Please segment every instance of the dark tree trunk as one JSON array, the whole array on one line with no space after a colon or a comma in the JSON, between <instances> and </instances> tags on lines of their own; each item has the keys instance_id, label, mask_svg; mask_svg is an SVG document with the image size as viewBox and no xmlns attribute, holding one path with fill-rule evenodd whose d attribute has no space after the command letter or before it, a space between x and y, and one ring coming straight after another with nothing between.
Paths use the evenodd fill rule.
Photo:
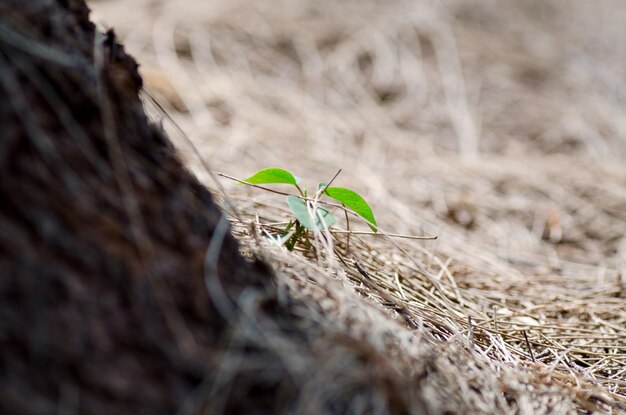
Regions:
<instances>
[{"instance_id":1,"label":"dark tree trunk","mask_svg":"<svg viewBox=\"0 0 626 415\"><path fill-rule=\"evenodd\" d=\"M0 371L0 414L36 413L153 414L174 412L214 365L211 350L225 323L209 297L205 279L205 253L222 215L207 191L183 167L162 131L148 123L138 96L141 84L136 64L116 42L113 33L98 34L88 18L89 11L82 0L0 0ZM220 281L224 301L246 286L259 285L258 273L240 257L236 243L227 231L223 239L217 234L215 247L220 248L219 275L207 275L207 281Z\"/></svg>"}]
</instances>

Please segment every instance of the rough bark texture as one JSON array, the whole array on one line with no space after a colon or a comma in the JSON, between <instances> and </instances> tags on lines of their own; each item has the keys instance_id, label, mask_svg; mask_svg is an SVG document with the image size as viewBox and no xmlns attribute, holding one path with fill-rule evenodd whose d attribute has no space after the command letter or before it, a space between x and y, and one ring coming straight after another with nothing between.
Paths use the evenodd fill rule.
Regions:
<instances>
[{"instance_id":1,"label":"rough bark texture","mask_svg":"<svg viewBox=\"0 0 626 415\"><path fill-rule=\"evenodd\" d=\"M0 413L138 413L173 413L212 366L210 351L225 323L212 305L203 279L205 253L221 214L207 191L183 168L162 131L148 123L138 96L141 85L136 63L123 52L113 33L97 34L84 1L42 0L25 2L3 0L0 9L0 251ZM227 232L221 251L218 271L228 296L259 281L258 274L239 256L235 240Z\"/></svg>"}]
</instances>

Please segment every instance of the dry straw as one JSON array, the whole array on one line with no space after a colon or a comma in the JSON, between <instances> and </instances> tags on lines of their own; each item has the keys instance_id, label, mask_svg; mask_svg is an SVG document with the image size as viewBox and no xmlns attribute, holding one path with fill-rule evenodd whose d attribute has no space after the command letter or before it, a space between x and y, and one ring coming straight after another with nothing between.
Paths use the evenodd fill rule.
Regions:
<instances>
[{"instance_id":1,"label":"dry straw","mask_svg":"<svg viewBox=\"0 0 626 415\"><path fill-rule=\"evenodd\" d=\"M619 1L443 1L357 1L187 2L173 1L95 1L96 16L121 30L128 48L141 61L148 89L187 134L202 158L214 169L242 179L260 167L287 167L308 181L328 179L339 167L345 170L336 182L358 190L372 203L381 227L389 233L438 236L437 241L417 241L352 233L348 249L344 232L313 236L314 246L291 253L263 242L290 216L283 197L257 189L235 187L222 182L240 217L232 216L235 231L246 251L264 257L278 270L278 294L310 303L308 318L319 319L325 331L351 333L354 339L387 354L384 364L405 381L403 394L416 394L433 412L519 413L624 412L626 405L626 172L620 161L626 157L626 69L626 7ZM355 373L332 352L290 361L288 343L276 339L276 349L296 378L303 380L307 362L321 367L302 389L299 409L314 412L324 380L315 376L338 376L338 364L347 384L371 373ZM209 186L215 186L180 133L171 130L190 166Z\"/></svg>"}]
</instances>

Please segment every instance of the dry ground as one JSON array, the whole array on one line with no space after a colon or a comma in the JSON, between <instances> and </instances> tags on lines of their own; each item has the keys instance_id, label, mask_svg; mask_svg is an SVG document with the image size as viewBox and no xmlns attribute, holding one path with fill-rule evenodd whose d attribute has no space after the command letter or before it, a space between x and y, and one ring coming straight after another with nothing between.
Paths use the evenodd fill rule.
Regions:
<instances>
[{"instance_id":1,"label":"dry ground","mask_svg":"<svg viewBox=\"0 0 626 415\"><path fill-rule=\"evenodd\" d=\"M271 166L289 168L311 186L343 169L335 184L354 188L371 201L381 229L388 233L439 236L435 242L352 234L348 250L345 234L334 234L332 247L317 238L319 256L312 258L310 249L292 253L257 242L254 233L273 232L266 224L288 220L288 211L283 197L221 179L238 236L248 248L270 259L279 271L277 286L291 296L304 298L339 329L353 332L356 338L397 354L400 368L427 357L432 360L431 378L422 385L433 412L470 407L474 412L563 413L592 411L621 414L626 408L626 103L626 6L622 1L468 0L428 1L216 1L92 0L95 21L115 29L140 63L149 95L161 104L171 120L146 97L156 119L161 119L193 169L210 188L218 189L185 137L214 171L242 178L258 169ZM373 281L362 277L351 264L354 259L364 266ZM352 228L368 229L352 220Z\"/></svg>"}]
</instances>

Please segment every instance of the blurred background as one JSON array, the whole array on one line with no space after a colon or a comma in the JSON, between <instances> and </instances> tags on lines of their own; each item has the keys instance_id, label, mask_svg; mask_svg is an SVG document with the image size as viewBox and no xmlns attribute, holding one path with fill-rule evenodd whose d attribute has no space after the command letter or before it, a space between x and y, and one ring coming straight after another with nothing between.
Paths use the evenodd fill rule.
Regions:
<instances>
[{"instance_id":1,"label":"blurred background","mask_svg":"<svg viewBox=\"0 0 626 415\"><path fill-rule=\"evenodd\" d=\"M618 0L447 0L437 1L309 0L243 1L227 0L92 0L93 19L104 28L113 27L140 64L148 93L163 107L162 112L146 97L146 106L170 133L191 168L208 186L215 187L176 123L213 169L242 179L265 166L289 169L312 186L344 169L335 184L354 188L371 202L381 227L390 232L440 235L439 241L425 243L424 249L460 258L466 266L497 270L512 266L526 271L612 278L625 267L626 247L626 3ZM276 210L268 200L275 197L222 182L244 211Z\"/></svg>"}]
</instances>

